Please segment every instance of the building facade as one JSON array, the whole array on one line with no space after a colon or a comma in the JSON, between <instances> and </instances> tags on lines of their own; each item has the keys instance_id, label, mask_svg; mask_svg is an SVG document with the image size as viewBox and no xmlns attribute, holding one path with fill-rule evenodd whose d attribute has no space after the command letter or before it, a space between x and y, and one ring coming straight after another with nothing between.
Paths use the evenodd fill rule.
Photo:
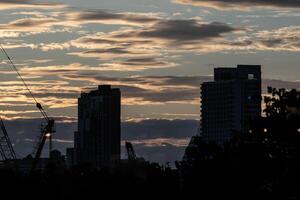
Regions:
<instances>
[{"instance_id":1,"label":"building facade","mask_svg":"<svg viewBox=\"0 0 300 200\"><path fill-rule=\"evenodd\" d=\"M214 81L208 82L204 82L201 87L201 132L203 137L206 142L213 141L220 145L229 140L234 132L247 132L247 121L257 118L261 116L261 66L257 65L238 65L237 68L214 68Z\"/></svg>"},{"instance_id":2,"label":"building facade","mask_svg":"<svg viewBox=\"0 0 300 200\"><path fill-rule=\"evenodd\" d=\"M88 164L96 168L107 167L120 161L120 148L121 116L121 93L119 89L113 88L109 85L100 85L97 90L86 93L82 93L78 101L78 130L75 134L75 164Z\"/></svg>"},{"instance_id":3,"label":"building facade","mask_svg":"<svg viewBox=\"0 0 300 200\"><path fill-rule=\"evenodd\" d=\"M66 151L66 164L67 168L71 168L73 167L75 163L74 164L75 155L74 148L67 148Z\"/></svg>"}]
</instances>

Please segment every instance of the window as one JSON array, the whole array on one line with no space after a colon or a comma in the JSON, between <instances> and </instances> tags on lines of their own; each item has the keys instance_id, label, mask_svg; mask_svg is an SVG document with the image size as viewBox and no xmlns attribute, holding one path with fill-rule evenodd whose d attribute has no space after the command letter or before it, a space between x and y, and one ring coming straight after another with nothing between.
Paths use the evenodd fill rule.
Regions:
<instances>
[{"instance_id":1,"label":"window","mask_svg":"<svg viewBox=\"0 0 300 200\"><path fill-rule=\"evenodd\" d=\"M248 80L254 80L255 76L254 78L254 74L248 74Z\"/></svg>"}]
</instances>

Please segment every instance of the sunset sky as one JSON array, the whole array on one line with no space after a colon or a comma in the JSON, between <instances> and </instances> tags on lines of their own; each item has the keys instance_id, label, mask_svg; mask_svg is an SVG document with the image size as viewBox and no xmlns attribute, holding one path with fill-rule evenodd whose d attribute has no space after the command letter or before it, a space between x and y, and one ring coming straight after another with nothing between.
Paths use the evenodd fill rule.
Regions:
<instances>
[{"instance_id":1,"label":"sunset sky","mask_svg":"<svg viewBox=\"0 0 300 200\"><path fill-rule=\"evenodd\" d=\"M0 0L0 33L1 43L5 47L36 97L43 104L49 115L55 117L58 123L55 144L63 153L66 146L73 146L73 133L76 129L77 113L77 99L82 91L88 91L100 84L109 84L122 89L122 138L133 142L139 155L144 156L148 159L163 162L179 159L191 136L196 134L200 112L199 89L201 82L211 80L214 66L235 66L239 64L261 64L263 72L263 88L270 84L275 87L300 88L300 64L300 0L125 0L74 0L54 1ZM8 64L3 54L1 54L0 67L0 115L4 118L18 154L22 156L31 153L34 142L39 133L40 114L21 82Z\"/></svg>"}]
</instances>

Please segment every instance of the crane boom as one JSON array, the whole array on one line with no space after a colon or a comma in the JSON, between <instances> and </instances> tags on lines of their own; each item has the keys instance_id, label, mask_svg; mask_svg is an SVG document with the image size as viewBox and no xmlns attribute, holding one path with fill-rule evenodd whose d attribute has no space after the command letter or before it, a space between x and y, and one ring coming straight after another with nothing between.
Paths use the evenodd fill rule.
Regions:
<instances>
[{"instance_id":1,"label":"crane boom","mask_svg":"<svg viewBox=\"0 0 300 200\"><path fill-rule=\"evenodd\" d=\"M10 63L12 67L17 74L19 78L20 78L26 89L29 93L32 98L36 104L36 106L40 111L43 116L46 120L49 120L49 118L47 114L44 110L42 106L37 100L34 96L32 92L26 82L21 75L19 71L8 54L2 45L3 44L0 44L1 50L6 57Z\"/></svg>"},{"instance_id":2,"label":"crane boom","mask_svg":"<svg viewBox=\"0 0 300 200\"><path fill-rule=\"evenodd\" d=\"M20 73L12 60L2 45L3 44L0 44L1 50L6 57L10 63L12 67L19 77L23 83L26 89L27 90L34 101L36 105L36 106L39 110L47 123L43 130L42 130L40 138L38 142L38 146L36 150L34 159L32 164L31 171L31 172L35 171L36 168L38 163L41 156L41 154L47 138L51 138L52 134L55 131L53 130L55 121L54 119L50 119L40 103L39 103L35 97L24 79Z\"/></svg>"}]
</instances>

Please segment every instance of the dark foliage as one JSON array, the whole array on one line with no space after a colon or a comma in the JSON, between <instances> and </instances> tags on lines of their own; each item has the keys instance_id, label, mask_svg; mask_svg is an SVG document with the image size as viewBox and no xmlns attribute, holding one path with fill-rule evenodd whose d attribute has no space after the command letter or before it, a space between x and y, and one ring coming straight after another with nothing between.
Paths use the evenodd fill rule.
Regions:
<instances>
[{"instance_id":1,"label":"dark foliage","mask_svg":"<svg viewBox=\"0 0 300 200\"><path fill-rule=\"evenodd\" d=\"M222 150L218 149L215 144L205 144L199 135L197 138L194 145L186 150L185 160L177 164L182 175L184 193L191 193L194 191L200 191L203 196L240 199L300 199L300 114L300 92L295 90L287 91L283 89L279 89L269 88L269 96L265 98L266 107L264 111L266 116L249 122L249 132L245 133L236 133L232 140L226 144Z\"/></svg>"}]
</instances>

